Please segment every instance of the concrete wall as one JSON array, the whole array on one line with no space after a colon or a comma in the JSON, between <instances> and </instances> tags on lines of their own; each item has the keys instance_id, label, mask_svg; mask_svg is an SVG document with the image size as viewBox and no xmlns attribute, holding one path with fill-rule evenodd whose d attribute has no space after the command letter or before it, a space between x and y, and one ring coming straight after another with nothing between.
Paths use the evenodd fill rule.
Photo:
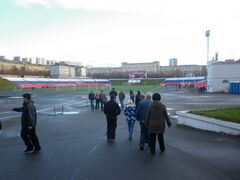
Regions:
<instances>
[{"instance_id":1,"label":"concrete wall","mask_svg":"<svg viewBox=\"0 0 240 180\"><path fill-rule=\"evenodd\" d=\"M208 91L211 92L228 92L229 88L229 84L232 81L240 81L240 63L209 63L208 66L208 75L207 79L208 83ZM227 80L229 83L225 83L222 81Z\"/></svg>"}]
</instances>

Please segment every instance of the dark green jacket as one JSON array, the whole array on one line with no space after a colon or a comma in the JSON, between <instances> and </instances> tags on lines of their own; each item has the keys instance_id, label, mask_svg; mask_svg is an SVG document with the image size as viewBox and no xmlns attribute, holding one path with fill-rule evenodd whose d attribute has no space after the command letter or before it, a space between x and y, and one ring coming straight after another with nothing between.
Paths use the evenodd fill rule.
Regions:
<instances>
[{"instance_id":1,"label":"dark green jacket","mask_svg":"<svg viewBox=\"0 0 240 180\"><path fill-rule=\"evenodd\" d=\"M22 128L28 128L28 126L32 126L34 129L36 126L37 120L37 116L36 109L34 105L32 100L30 100L28 101L23 103L23 107L19 108L13 108L13 111L22 112L21 121Z\"/></svg>"}]
</instances>

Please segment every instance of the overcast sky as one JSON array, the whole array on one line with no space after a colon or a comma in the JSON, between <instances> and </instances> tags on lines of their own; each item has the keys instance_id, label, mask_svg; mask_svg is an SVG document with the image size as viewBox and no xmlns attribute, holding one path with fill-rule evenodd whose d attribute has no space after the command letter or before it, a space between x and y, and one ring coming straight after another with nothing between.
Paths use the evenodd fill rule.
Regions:
<instances>
[{"instance_id":1,"label":"overcast sky","mask_svg":"<svg viewBox=\"0 0 240 180\"><path fill-rule=\"evenodd\" d=\"M29 57L40 57L55 60L78 61L82 62L86 65L103 66L120 66L122 62L145 62L160 61L160 65L168 65L169 58L177 58L179 64L206 64L207 58L207 44L205 35L205 31L211 29L210 40L210 58L214 56L215 52L219 52L219 60L240 59L240 1L238 0L165 0L0 0L0 55L4 55L10 59L14 56Z\"/></svg>"}]
</instances>

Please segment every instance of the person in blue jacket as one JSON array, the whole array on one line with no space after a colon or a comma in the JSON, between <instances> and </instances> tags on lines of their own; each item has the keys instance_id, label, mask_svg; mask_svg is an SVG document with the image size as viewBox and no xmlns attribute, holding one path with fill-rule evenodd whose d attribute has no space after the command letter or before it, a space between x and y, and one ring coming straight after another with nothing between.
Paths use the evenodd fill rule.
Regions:
<instances>
[{"instance_id":1,"label":"person in blue jacket","mask_svg":"<svg viewBox=\"0 0 240 180\"><path fill-rule=\"evenodd\" d=\"M136 118L138 122L139 120L140 128L140 141L139 146L140 150L144 150L145 143L148 143L148 135L147 128L145 126L146 119L147 117L147 112L149 104L153 101L151 100L152 94L149 92L148 92L145 99L141 100L136 110Z\"/></svg>"},{"instance_id":2,"label":"person in blue jacket","mask_svg":"<svg viewBox=\"0 0 240 180\"><path fill-rule=\"evenodd\" d=\"M128 100L128 104L125 109L124 112L125 117L126 115L126 120L128 125L129 139L130 140L132 140L132 137L134 125L136 119L135 117L135 113L136 109L134 105L132 100Z\"/></svg>"}]
</instances>

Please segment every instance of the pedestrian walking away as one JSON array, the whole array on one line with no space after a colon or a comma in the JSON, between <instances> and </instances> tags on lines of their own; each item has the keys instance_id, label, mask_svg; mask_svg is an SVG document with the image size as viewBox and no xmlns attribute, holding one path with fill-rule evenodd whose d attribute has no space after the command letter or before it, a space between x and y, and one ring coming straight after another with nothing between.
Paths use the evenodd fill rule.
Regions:
<instances>
[{"instance_id":1,"label":"pedestrian walking away","mask_svg":"<svg viewBox=\"0 0 240 180\"><path fill-rule=\"evenodd\" d=\"M124 103L125 95L122 90L119 94L119 99L122 111L124 108Z\"/></svg>"},{"instance_id":2,"label":"pedestrian walking away","mask_svg":"<svg viewBox=\"0 0 240 180\"><path fill-rule=\"evenodd\" d=\"M139 103L141 100L141 92L139 91L137 91L137 94L135 98L135 103L137 109Z\"/></svg>"},{"instance_id":3,"label":"pedestrian walking away","mask_svg":"<svg viewBox=\"0 0 240 180\"><path fill-rule=\"evenodd\" d=\"M101 90L100 97L101 110L103 111L104 110L104 106L107 101L107 98L103 91L104 90Z\"/></svg>"},{"instance_id":4,"label":"pedestrian walking away","mask_svg":"<svg viewBox=\"0 0 240 180\"><path fill-rule=\"evenodd\" d=\"M128 104L125 109L124 112L125 117L126 115L127 126L128 124L128 129L129 137L128 135L129 140L133 140L132 139L133 130L136 118L135 117L135 113L136 109L132 101L133 100L128 100Z\"/></svg>"},{"instance_id":5,"label":"pedestrian walking away","mask_svg":"<svg viewBox=\"0 0 240 180\"><path fill-rule=\"evenodd\" d=\"M95 95L93 91L90 91L89 96L88 94L89 101L90 99L90 103L91 111L95 110L94 109L94 103Z\"/></svg>"},{"instance_id":6,"label":"pedestrian walking away","mask_svg":"<svg viewBox=\"0 0 240 180\"><path fill-rule=\"evenodd\" d=\"M130 98L134 103L134 98L135 98L133 90L131 89L129 92Z\"/></svg>"},{"instance_id":7,"label":"pedestrian walking away","mask_svg":"<svg viewBox=\"0 0 240 180\"><path fill-rule=\"evenodd\" d=\"M152 95L149 91L146 95L146 98L140 101L137 109L136 110L136 118L138 122L139 120L140 128L140 139L139 146L140 150L144 150L145 144L145 143L149 143L148 135L147 130L147 128L145 126L147 116L147 112L149 104L153 101L151 99Z\"/></svg>"},{"instance_id":8,"label":"pedestrian walking away","mask_svg":"<svg viewBox=\"0 0 240 180\"><path fill-rule=\"evenodd\" d=\"M23 152L31 152L33 151L35 153L39 152L41 149L38 138L36 134L37 116L36 109L32 100L31 99L31 94L27 93L26 93L22 95L23 97L23 106L19 108L14 108L11 110L18 112L22 112L21 121L21 125L22 127L21 132L21 136L26 146L26 150Z\"/></svg>"},{"instance_id":9,"label":"pedestrian walking away","mask_svg":"<svg viewBox=\"0 0 240 180\"><path fill-rule=\"evenodd\" d=\"M108 142L114 142L114 141L116 137L117 118L117 117L121 112L121 110L118 104L117 102L116 104L116 98L113 94L110 98L110 101L107 102L104 107L104 112L106 116L107 122L107 138Z\"/></svg>"},{"instance_id":10,"label":"pedestrian walking away","mask_svg":"<svg viewBox=\"0 0 240 180\"><path fill-rule=\"evenodd\" d=\"M171 125L171 124L165 105L160 102L161 98L160 94L159 93L155 93L152 97L153 102L149 105L148 110L146 125L146 126L148 129L149 136L150 142L150 152L153 156L155 153L156 136L157 137L158 137L159 146L162 153L163 152L165 151L164 137L163 136L165 129L165 120L169 128Z\"/></svg>"}]
</instances>

